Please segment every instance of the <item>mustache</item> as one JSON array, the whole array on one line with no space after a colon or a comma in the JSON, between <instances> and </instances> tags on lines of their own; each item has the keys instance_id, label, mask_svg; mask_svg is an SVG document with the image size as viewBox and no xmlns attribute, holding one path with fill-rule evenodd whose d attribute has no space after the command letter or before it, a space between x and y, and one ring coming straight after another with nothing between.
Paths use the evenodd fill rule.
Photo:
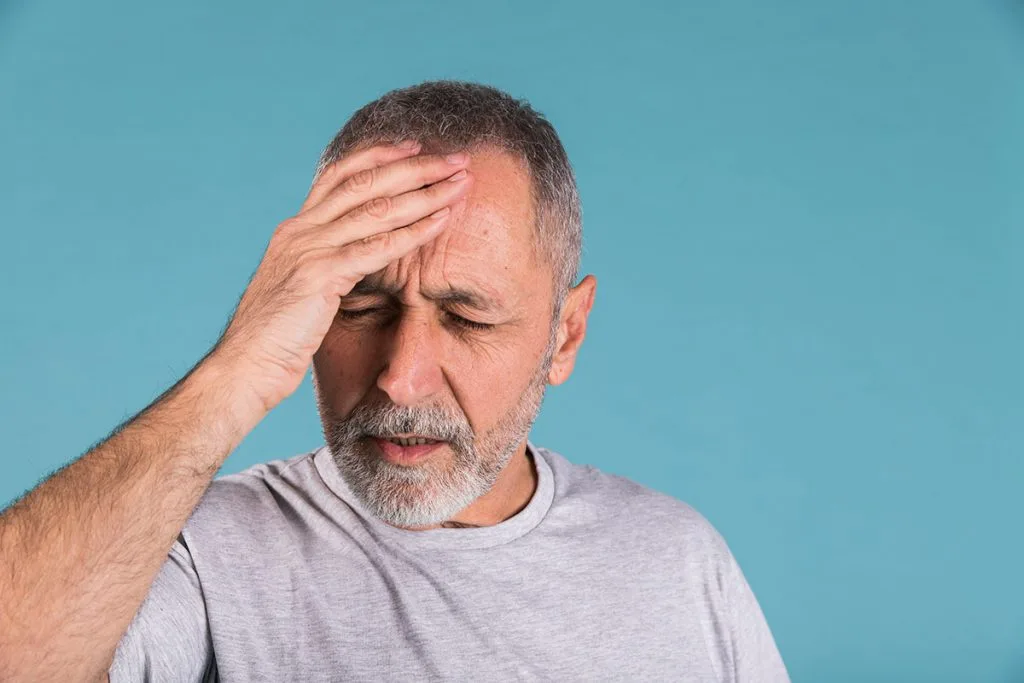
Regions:
<instances>
[{"instance_id":1,"label":"mustache","mask_svg":"<svg viewBox=\"0 0 1024 683\"><path fill-rule=\"evenodd\" d=\"M347 417L340 421L343 436L353 440L364 437L388 438L400 434L417 434L433 440L461 443L473 441L475 435L465 415L460 413L455 414L439 406L429 406L419 407L401 406L391 403L364 403L358 405Z\"/></svg>"}]
</instances>

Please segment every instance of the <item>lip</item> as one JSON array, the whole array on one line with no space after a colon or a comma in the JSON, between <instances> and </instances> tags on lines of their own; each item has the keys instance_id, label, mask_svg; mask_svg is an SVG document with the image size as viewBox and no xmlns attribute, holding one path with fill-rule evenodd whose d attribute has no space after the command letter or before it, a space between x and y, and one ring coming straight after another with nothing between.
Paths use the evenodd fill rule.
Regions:
<instances>
[{"instance_id":1,"label":"lip","mask_svg":"<svg viewBox=\"0 0 1024 683\"><path fill-rule=\"evenodd\" d=\"M410 446L401 446L388 440L375 437L370 438L387 461L393 464L404 465L413 464L422 460L447 443L441 440L433 444L426 444Z\"/></svg>"}]
</instances>

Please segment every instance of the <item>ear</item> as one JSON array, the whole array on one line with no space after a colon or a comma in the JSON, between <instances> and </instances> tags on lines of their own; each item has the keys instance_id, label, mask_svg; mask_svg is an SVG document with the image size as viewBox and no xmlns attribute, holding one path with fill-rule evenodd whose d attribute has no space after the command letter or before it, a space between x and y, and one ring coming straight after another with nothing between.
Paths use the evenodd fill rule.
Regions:
<instances>
[{"instance_id":1,"label":"ear","mask_svg":"<svg viewBox=\"0 0 1024 683\"><path fill-rule=\"evenodd\" d=\"M587 275L581 282L569 291L558 324L556 346L548 376L548 384L558 385L566 381L572 372L578 351L585 337L588 318L595 298L597 281L593 275Z\"/></svg>"}]
</instances>

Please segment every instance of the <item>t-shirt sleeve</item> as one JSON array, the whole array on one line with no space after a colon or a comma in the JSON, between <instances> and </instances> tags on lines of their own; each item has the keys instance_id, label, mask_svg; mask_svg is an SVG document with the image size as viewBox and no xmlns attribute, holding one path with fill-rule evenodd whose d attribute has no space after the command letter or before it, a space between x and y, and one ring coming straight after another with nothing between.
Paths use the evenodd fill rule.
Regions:
<instances>
[{"instance_id":1,"label":"t-shirt sleeve","mask_svg":"<svg viewBox=\"0 0 1024 683\"><path fill-rule=\"evenodd\" d=\"M128 629L119 643L109 673L111 683L121 683L178 681L185 682L213 680L213 653L205 604L198 576L190 553L183 537L179 536Z\"/></svg>"},{"instance_id":2,"label":"t-shirt sleeve","mask_svg":"<svg viewBox=\"0 0 1024 683\"><path fill-rule=\"evenodd\" d=\"M789 683L790 679L765 617L751 589L734 557L728 552L723 570L725 581L726 602L730 614L729 627L732 644L732 679L737 683Z\"/></svg>"}]
</instances>

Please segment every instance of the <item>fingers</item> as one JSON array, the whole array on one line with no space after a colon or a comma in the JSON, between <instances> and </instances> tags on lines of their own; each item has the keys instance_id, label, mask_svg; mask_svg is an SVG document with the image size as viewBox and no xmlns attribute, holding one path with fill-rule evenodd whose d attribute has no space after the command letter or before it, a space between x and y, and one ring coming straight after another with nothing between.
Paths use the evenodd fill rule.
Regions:
<instances>
[{"instance_id":1,"label":"fingers","mask_svg":"<svg viewBox=\"0 0 1024 683\"><path fill-rule=\"evenodd\" d=\"M378 166L370 166L348 176L322 197L320 201L306 209L299 217L307 224L323 224L336 219L370 201L383 197L393 197L441 181L468 166L469 157L464 152L446 155L420 155L404 157Z\"/></svg>"},{"instance_id":2,"label":"fingers","mask_svg":"<svg viewBox=\"0 0 1024 683\"><path fill-rule=\"evenodd\" d=\"M444 208L449 207L464 197L472 185L474 178L465 169L448 178L425 188L404 193L395 197L379 197L362 205L338 219L325 225L314 228L306 233L308 239L320 245L339 246L410 225Z\"/></svg>"},{"instance_id":3,"label":"fingers","mask_svg":"<svg viewBox=\"0 0 1024 683\"><path fill-rule=\"evenodd\" d=\"M322 250L323 260L317 260L333 274L329 278L340 295L348 292L354 284L367 275L380 270L436 237L448 224L452 205L464 198L474 181L467 168L469 154L419 155L419 144L405 147L385 145L361 150L324 169L311 190L300 213L279 228L279 234L291 243L290 251Z\"/></svg>"},{"instance_id":4,"label":"fingers","mask_svg":"<svg viewBox=\"0 0 1024 683\"><path fill-rule=\"evenodd\" d=\"M341 183L351 176L363 171L415 155L419 152L420 145L417 141L412 140L396 145L378 145L352 153L327 166L314 182L300 210L305 211L318 203Z\"/></svg>"},{"instance_id":5,"label":"fingers","mask_svg":"<svg viewBox=\"0 0 1024 683\"><path fill-rule=\"evenodd\" d=\"M444 207L433 214L405 227L381 233L359 241L347 244L337 252L336 263L344 264L339 273L339 280L335 283L338 296L346 295L357 282L368 275L380 270L438 236L447 226L451 211L449 207Z\"/></svg>"}]
</instances>

